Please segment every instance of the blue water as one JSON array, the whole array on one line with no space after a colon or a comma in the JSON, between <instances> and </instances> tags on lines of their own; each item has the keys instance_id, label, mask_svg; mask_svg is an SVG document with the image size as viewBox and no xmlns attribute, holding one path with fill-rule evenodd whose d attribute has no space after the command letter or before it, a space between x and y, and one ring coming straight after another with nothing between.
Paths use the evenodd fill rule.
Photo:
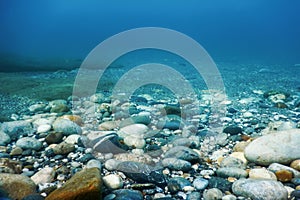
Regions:
<instances>
[{"instance_id":1,"label":"blue water","mask_svg":"<svg viewBox=\"0 0 300 200\"><path fill-rule=\"evenodd\" d=\"M216 62L255 63L265 63L274 64L287 63L292 65L300 63L300 17L299 13L300 1L296 0L249 0L245 1L235 0L191 0L187 1L181 0L164 1L158 0L145 1L137 0L126 1L120 0L91 0L87 1L51 0L46 1L32 0L23 1L11 0L1 0L0 5L0 63L1 71L12 71L36 69L50 70L55 68L70 68L79 67L82 61L92 49L102 41L115 34L129 29L141 27L161 27L173 29L189 36L198 41L208 52Z\"/></svg>"}]
</instances>

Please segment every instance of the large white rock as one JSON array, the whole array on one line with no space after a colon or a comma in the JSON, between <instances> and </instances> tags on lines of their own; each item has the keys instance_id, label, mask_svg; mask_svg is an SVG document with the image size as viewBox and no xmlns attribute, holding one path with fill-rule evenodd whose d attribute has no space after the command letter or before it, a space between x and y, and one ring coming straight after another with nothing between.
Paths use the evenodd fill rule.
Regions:
<instances>
[{"instance_id":1,"label":"large white rock","mask_svg":"<svg viewBox=\"0 0 300 200\"><path fill-rule=\"evenodd\" d=\"M292 161L300 158L300 129L291 129L289 130L281 131L268 134L252 141L245 149L245 156L248 160L257 164L264 165L268 165L272 163L276 163L287 164Z\"/></svg>"},{"instance_id":2,"label":"large white rock","mask_svg":"<svg viewBox=\"0 0 300 200\"><path fill-rule=\"evenodd\" d=\"M54 179L55 175L55 172L53 168L49 167L46 167L42 169L33 175L31 178L32 179L34 183L38 185L39 184L51 183Z\"/></svg>"}]
</instances>

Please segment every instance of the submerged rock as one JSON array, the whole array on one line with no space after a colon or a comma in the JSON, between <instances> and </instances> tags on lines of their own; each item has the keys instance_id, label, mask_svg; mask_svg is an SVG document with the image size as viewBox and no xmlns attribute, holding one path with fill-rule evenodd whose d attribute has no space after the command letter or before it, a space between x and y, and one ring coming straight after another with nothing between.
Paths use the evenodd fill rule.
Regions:
<instances>
[{"instance_id":1,"label":"submerged rock","mask_svg":"<svg viewBox=\"0 0 300 200\"><path fill-rule=\"evenodd\" d=\"M69 136L67 135L77 134L81 134L82 132L82 130L80 126L79 126L74 122L67 119L59 118L53 123L53 127L54 131L63 133L64 135Z\"/></svg>"},{"instance_id":2,"label":"submerged rock","mask_svg":"<svg viewBox=\"0 0 300 200\"><path fill-rule=\"evenodd\" d=\"M74 200L78 199L83 200L98 199L102 199L101 191L102 182L99 169L95 168L88 168L90 169L85 169L77 173L60 188L57 189L51 193L47 196L46 200L56 200L60 199L67 200Z\"/></svg>"},{"instance_id":3,"label":"submerged rock","mask_svg":"<svg viewBox=\"0 0 300 200\"><path fill-rule=\"evenodd\" d=\"M245 149L245 156L248 160L257 164L266 165L270 165L268 164L275 163L288 164L294 160L300 158L300 150L299 146L300 136L300 129L292 129L288 130L282 131L272 133L261 137L251 142Z\"/></svg>"},{"instance_id":4,"label":"submerged rock","mask_svg":"<svg viewBox=\"0 0 300 200\"><path fill-rule=\"evenodd\" d=\"M8 194L10 198L15 199L21 199L26 196L28 195L36 192L36 186L34 182L28 177L23 175L16 174L12 174L0 173L0 188L3 188Z\"/></svg>"},{"instance_id":5,"label":"submerged rock","mask_svg":"<svg viewBox=\"0 0 300 200\"><path fill-rule=\"evenodd\" d=\"M117 170L122 172L127 176L132 179L140 183L153 183L159 186L159 187L163 187L166 186L166 178L163 174L161 169L158 169L149 165L141 163L128 161L124 161L126 162L122 162L117 166Z\"/></svg>"},{"instance_id":6,"label":"submerged rock","mask_svg":"<svg viewBox=\"0 0 300 200\"><path fill-rule=\"evenodd\" d=\"M1 127L2 131L10 136L10 138L14 140L15 139L21 135L28 135L33 133L34 131L33 127L32 127L31 123L23 120L19 120L21 121L16 121L6 122L2 123Z\"/></svg>"}]
</instances>

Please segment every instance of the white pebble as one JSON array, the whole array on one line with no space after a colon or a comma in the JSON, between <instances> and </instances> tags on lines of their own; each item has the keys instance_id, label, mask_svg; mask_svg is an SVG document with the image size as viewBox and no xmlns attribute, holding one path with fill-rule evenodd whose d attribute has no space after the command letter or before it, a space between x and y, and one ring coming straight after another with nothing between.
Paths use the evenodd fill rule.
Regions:
<instances>
[{"instance_id":1,"label":"white pebble","mask_svg":"<svg viewBox=\"0 0 300 200\"><path fill-rule=\"evenodd\" d=\"M110 189L118 189L123 187L123 182L121 178L118 175L112 174L108 175L103 177L103 181L106 187L108 187Z\"/></svg>"}]
</instances>

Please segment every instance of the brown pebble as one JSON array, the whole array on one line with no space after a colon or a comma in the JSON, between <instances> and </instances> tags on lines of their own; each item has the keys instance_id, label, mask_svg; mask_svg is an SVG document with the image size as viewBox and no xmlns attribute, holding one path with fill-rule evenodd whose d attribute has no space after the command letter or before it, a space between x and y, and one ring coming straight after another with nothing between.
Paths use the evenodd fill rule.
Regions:
<instances>
[{"instance_id":1,"label":"brown pebble","mask_svg":"<svg viewBox=\"0 0 300 200\"><path fill-rule=\"evenodd\" d=\"M293 173L291 171L287 170L282 169L284 170L279 170L275 172L275 174L278 180L282 182L287 182L291 181L293 177Z\"/></svg>"},{"instance_id":2,"label":"brown pebble","mask_svg":"<svg viewBox=\"0 0 300 200\"><path fill-rule=\"evenodd\" d=\"M300 159L296 160L294 160L290 165L290 167L299 171L300 171Z\"/></svg>"},{"instance_id":3,"label":"brown pebble","mask_svg":"<svg viewBox=\"0 0 300 200\"><path fill-rule=\"evenodd\" d=\"M84 125L83 124L83 121L81 117L77 115L64 115L59 118L67 119L74 122L75 123L80 126Z\"/></svg>"},{"instance_id":4,"label":"brown pebble","mask_svg":"<svg viewBox=\"0 0 300 200\"><path fill-rule=\"evenodd\" d=\"M296 186L295 190L296 188L296 190L300 190L300 185L297 185L299 186Z\"/></svg>"}]
</instances>

